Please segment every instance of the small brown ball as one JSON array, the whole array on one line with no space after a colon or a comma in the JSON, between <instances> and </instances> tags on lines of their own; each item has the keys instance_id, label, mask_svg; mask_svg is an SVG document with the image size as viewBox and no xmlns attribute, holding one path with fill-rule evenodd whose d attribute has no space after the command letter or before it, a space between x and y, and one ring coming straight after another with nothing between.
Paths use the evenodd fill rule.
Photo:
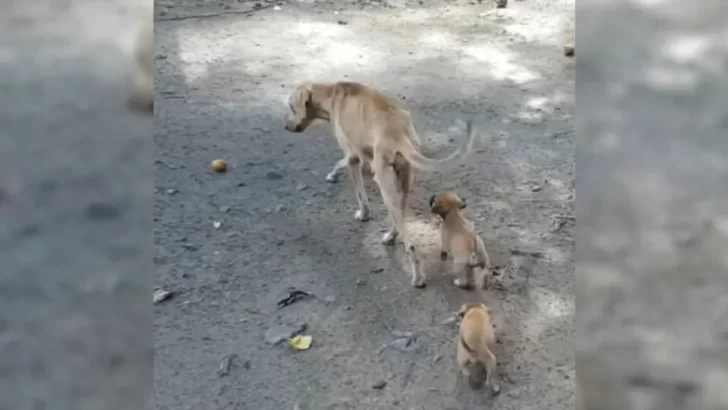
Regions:
<instances>
[{"instance_id":1,"label":"small brown ball","mask_svg":"<svg viewBox=\"0 0 728 410\"><path fill-rule=\"evenodd\" d=\"M220 173L225 173L227 169L227 165L225 161L221 159L216 159L212 161L211 165L214 171Z\"/></svg>"},{"instance_id":2,"label":"small brown ball","mask_svg":"<svg viewBox=\"0 0 728 410\"><path fill-rule=\"evenodd\" d=\"M575 46L572 44L568 44L564 46L564 55L568 57L573 57L575 54Z\"/></svg>"}]
</instances>

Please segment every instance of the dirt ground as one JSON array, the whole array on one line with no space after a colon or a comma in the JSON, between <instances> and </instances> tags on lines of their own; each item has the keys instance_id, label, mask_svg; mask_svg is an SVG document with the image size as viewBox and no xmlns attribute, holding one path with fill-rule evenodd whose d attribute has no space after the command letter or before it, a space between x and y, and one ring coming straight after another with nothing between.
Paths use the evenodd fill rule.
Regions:
<instances>
[{"instance_id":1,"label":"dirt ground","mask_svg":"<svg viewBox=\"0 0 728 410\"><path fill-rule=\"evenodd\" d=\"M488 2L441 1L325 2L156 2L157 88L155 150L155 205L156 285L175 292L175 296L155 307L155 396L157 409L293 409L297 402L300 409L561 409L573 406L574 270L574 62L562 55L563 43L571 40L574 1L513 1L503 10ZM334 81L343 79L361 81L395 95L411 110L428 156L441 157L454 149L462 136L461 118L474 117L483 136L463 166L417 175L408 226L426 253L429 284L423 291L411 288L401 247L388 248L378 242L386 227L385 211L371 179L367 180L374 218L364 224L353 219L356 201L348 178L332 185L323 178L341 155L326 126L316 126L301 135L284 132L285 97L302 80ZM492 290L468 292L456 289L436 257L437 219L427 211L427 197L445 190L455 190L469 201L467 212L483 236L501 274ZM498 371L503 393L491 400L481 391L455 390L454 347L455 324L447 320L463 301L482 300L493 309L499 338ZM314 342L309 350L295 353L268 340L277 327L304 323ZM293 288L317 295L281 309L275 304ZM226 174L213 174L208 165L213 158L227 159L230 169ZM220 375L219 366L233 355L230 371Z\"/></svg>"}]
</instances>

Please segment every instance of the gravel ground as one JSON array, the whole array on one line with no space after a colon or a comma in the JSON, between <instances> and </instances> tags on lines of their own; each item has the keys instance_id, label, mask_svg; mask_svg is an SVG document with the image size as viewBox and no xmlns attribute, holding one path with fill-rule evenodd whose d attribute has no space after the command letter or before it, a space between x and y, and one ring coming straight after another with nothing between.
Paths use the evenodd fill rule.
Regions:
<instances>
[{"instance_id":1,"label":"gravel ground","mask_svg":"<svg viewBox=\"0 0 728 410\"><path fill-rule=\"evenodd\" d=\"M244 15L254 3L157 4L158 92L155 144L155 204L156 286L175 292L175 297L155 307L155 400L158 409L293 409L297 401L302 409L441 409L486 407L496 409L560 409L573 405L574 270L574 62L562 55L562 44L571 38L573 2L528 1L497 10L492 3L446 2L409 3L403 2L260 4L259 10ZM364 82L398 97L412 112L429 156L441 157L455 148L463 130L457 121L471 115L477 120L483 137L472 156L460 167L418 175L408 225L426 253L429 285L425 290L411 289L401 250L379 245L387 216L372 181L366 182L374 205L374 219L364 224L354 221L355 200L349 180L330 185L323 178L341 154L325 126L317 126L300 135L283 131L287 95L298 82L308 79L326 81L345 79ZM437 219L427 211L427 197L442 190L456 190L469 201L468 213L484 238L501 273L497 287L484 293L456 290L437 261ZM491 401L482 391L454 390L454 324L446 320L464 301L483 300L493 309L500 342L497 352L503 392ZM305 323L314 341L310 350L295 353L266 340L278 326ZM318 296L280 309L275 304L293 287ZM213 174L208 164L217 157L229 161L227 174ZM219 375L219 365L234 354L229 374ZM412 345L402 346L402 332L412 332Z\"/></svg>"}]
</instances>

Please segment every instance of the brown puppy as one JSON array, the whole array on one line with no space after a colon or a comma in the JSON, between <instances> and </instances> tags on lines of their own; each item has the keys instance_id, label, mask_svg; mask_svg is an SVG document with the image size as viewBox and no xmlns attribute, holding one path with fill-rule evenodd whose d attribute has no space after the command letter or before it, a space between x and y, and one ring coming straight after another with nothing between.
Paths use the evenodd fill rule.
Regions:
<instances>
[{"instance_id":1,"label":"brown puppy","mask_svg":"<svg viewBox=\"0 0 728 410\"><path fill-rule=\"evenodd\" d=\"M485 385L491 395L497 395L500 391L500 385L495 381L496 359L492 351L496 342L488 308L484 304L468 303L463 305L458 312L462 319L460 325L457 343L457 361L459 366L458 379L464 376L468 378L469 383L473 387L478 384L483 384L479 374L485 371Z\"/></svg>"},{"instance_id":2,"label":"brown puppy","mask_svg":"<svg viewBox=\"0 0 728 410\"><path fill-rule=\"evenodd\" d=\"M129 100L129 106L133 109L148 114L152 114L154 107L154 96L155 92L154 87L155 60L154 52L154 28L151 16L145 18L137 39L135 61L137 65L134 80L134 91L132 96Z\"/></svg>"},{"instance_id":3,"label":"brown puppy","mask_svg":"<svg viewBox=\"0 0 728 410\"><path fill-rule=\"evenodd\" d=\"M409 257L412 273L412 286L423 287L425 282L414 247L409 241L405 231L405 214L410 188L413 182L413 168L424 170L433 170L445 164L459 159L472 149L475 136L471 122L467 121L467 137L457 151L441 161L424 157L419 150L419 139L414 129L409 112L399 106L395 100L376 90L355 82L338 82L334 83L305 83L297 87L289 98L289 115L284 129L293 132L302 132L315 120L329 121L333 134L339 146L344 152L344 158L335 165L327 180L334 181L339 169L348 166L358 201L358 209L354 215L356 220L365 221L369 219L369 204L363 181L362 166L368 164L378 185L391 222L391 227L381 240L386 244L394 244L400 232Z\"/></svg>"},{"instance_id":4,"label":"brown puppy","mask_svg":"<svg viewBox=\"0 0 728 410\"><path fill-rule=\"evenodd\" d=\"M491 263L482 238L475 232L473 223L467 220L461 211L467 206L464 200L453 192L446 192L438 196L433 195L429 201L432 212L442 217L443 221L441 227L441 259L445 260L448 254L452 255L457 276L454 281L455 285L464 289L472 289L474 282L474 268L484 269L482 287L487 288L490 277L490 271Z\"/></svg>"}]
</instances>

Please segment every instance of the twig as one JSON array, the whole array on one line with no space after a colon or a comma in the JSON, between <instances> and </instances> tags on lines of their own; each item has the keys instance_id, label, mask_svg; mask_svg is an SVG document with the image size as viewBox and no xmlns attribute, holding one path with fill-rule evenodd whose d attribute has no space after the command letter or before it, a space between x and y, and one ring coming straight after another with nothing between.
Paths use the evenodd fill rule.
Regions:
<instances>
[{"instance_id":1,"label":"twig","mask_svg":"<svg viewBox=\"0 0 728 410\"><path fill-rule=\"evenodd\" d=\"M543 257L543 253L537 251L533 252L525 251L517 249L511 249L510 252L511 254L519 256L529 256L535 258L539 258Z\"/></svg>"},{"instance_id":2,"label":"twig","mask_svg":"<svg viewBox=\"0 0 728 410\"><path fill-rule=\"evenodd\" d=\"M251 15L258 11L270 8L275 7L275 4L269 4L267 5L262 5L257 8L245 10L234 10L219 12L193 15L177 16L162 18L157 18L157 21L176 21L194 19L200 19L223 16L226 15Z\"/></svg>"}]
</instances>

